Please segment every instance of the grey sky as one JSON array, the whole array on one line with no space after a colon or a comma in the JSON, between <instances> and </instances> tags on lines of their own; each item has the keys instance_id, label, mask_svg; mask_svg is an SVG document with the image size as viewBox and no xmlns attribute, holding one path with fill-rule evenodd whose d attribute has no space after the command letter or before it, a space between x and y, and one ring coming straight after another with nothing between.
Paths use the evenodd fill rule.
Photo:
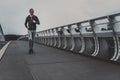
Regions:
<instances>
[{"instance_id":1,"label":"grey sky","mask_svg":"<svg viewBox=\"0 0 120 80\"><path fill-rule=\"evenodd\" d=\"M2 24L5 34L26 34L27 32L27 31L24 26L24 22L26 17L29 13L28 12L29 8L33 8L35 9L35 13L39 18L41 22L41 23L40 27L39 25L37 31L43 30L49 28L60 26L66 24L67 24L84 20L92 18L109 14L116 13L120 12L120 0L1 0L0 3L0 24Z\"/></svg>"}]
</instances>

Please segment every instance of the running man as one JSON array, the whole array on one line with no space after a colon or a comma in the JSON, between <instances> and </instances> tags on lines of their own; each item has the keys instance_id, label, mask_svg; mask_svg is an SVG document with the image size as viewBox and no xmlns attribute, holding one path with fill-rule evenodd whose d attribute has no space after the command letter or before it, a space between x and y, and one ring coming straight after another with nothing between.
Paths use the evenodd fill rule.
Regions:
<instances>
[{"instance_id":1,"label":"running man","mask_svg":"<svg viewBox=\"0 0 120 80\"><path fill-rule=\"evenodd\" d=\"M34 9L32 7L29 11L30 15L28 15L25 21L25 26L28 30L28 34L29 46L29 52L30 54L33 53L33 47L34 39L36 31L36 24L40 25L38 24L40 24L38 17L34 15Z\"/></svg>"}]
</instances>

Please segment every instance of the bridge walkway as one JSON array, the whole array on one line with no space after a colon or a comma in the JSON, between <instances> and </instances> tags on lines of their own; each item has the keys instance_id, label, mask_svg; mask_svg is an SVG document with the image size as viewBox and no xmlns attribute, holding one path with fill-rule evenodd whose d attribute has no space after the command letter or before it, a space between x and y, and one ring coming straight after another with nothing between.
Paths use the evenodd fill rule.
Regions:
<instances>
[{"instance_id":1,"label":"bridge walkway","mask_svg":"<svg viewBox=\"0 0 120 80\"><path fill-rule=\"evenodd\" d=\"M78 54L74 54L71 52L69 52L61 50L54 48L48 47L43 45L37 44L34 45L34 54L29 55L28 52L28 42L24 41L12 41L6 50L1 60L0 65L0 80L120 80L120 66L119 64L115 64L105 61L103 61L95 59L88 57L82 56Z\"/></svg>"}]
</instances>

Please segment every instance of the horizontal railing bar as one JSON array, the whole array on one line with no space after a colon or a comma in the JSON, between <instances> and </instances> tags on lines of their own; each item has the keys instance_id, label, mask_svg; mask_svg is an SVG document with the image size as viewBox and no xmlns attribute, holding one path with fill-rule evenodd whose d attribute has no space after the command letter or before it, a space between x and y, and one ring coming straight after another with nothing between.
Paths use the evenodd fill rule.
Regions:
<instances>
[{"instance_id":1,"label":"horizontal railing bar","mask_svg":"<svg viewBox=\"0 0 120 80\"><path fill-rule=\"evenodd\" d=\"M120 16L120 13L112 14L111 15L103 16L103 17L93 18L93 19L85 20L85 21L76 22L71 24L63 25L63 26L59 26L60 27L50 28L51 29L43 30L43 31L49 31L49 30L58 29L58 28L63 28L67 26L77 25L77 24L83 24L83 23L86 23L91 21L96 21L96 20L107 19L108 17L113 16L114 18L115 16ZM102 23L97 25L102 25L102 24L105 24L105 23ZM116 23L120 22L120 21L116 21ZM108 24L106 23L106 24ZM114 22L113 22L114 23ZM83 27L83 26L82 26ZM86 26L85 26L86 27ZM41 32L41 31L40 32Z\"/></svg>"}]
</instances>

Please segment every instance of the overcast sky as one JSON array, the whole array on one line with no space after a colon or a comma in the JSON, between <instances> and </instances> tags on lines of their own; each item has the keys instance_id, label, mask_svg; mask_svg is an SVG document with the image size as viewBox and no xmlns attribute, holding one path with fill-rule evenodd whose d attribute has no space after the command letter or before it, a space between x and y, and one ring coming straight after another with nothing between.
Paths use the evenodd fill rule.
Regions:
<instances>
[{"instance_id":1,"label":"overcast sky","mask_svg":"<svg viewBox=\"0 0 120 80\"><path fill-rule=\"evenodd\" d=\"M26 34L27 32L26 28L24 27L24 23L26 16L30 13L27 11L31 8L34 8L35 10L35 15L37 15L39 17L41 24L42 25L38 26L37 31L43 30L46 29L63 25L71 23L78 22L83 20L90 19L96 17L103 16L109 14L117 13L120 12L120 0L0 0L0 23L2 26L5 34Z\"/></svg>"}]
</instances>

